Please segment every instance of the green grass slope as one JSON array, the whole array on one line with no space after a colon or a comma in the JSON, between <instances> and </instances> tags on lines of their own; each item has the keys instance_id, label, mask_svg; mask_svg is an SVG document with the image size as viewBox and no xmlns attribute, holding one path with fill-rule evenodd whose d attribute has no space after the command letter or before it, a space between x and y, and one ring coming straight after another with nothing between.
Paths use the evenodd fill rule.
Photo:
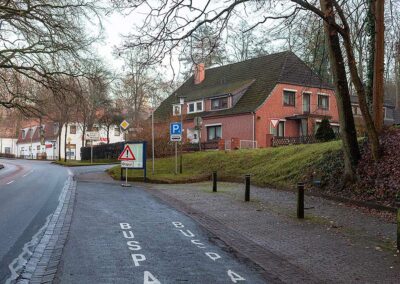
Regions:
<instances>
[{"instance_id":1,"label":"green grass slope","mask_svg":"<svg viewBox=\"0 0 400 284\"><path fill-rule=\"evenodd\" d=\"M153 175L151 170L152 168L151 159L148 159L147 165L148 177L151 182L172 183L192 182L197 181L208 180L213 170L218 172L218 179L228 181L242 181L245 174L250 174L252 184L263 186L285 187L286 188L295 186L297 182L302 180L313 166L320 160L325 153L341 149L341 141L335 141L324 143L314 144L250 150L224 151L210 151L195 153L183 154L183 174L175 175L175 158L173 157L158 159L155 162L155 174ZM128 176L130 180L139 180L143 175L143 171L135 170L131 170ZM120 167L116 166L108 171L115 179L120 179Z\"/></svg>"}]
</instances>

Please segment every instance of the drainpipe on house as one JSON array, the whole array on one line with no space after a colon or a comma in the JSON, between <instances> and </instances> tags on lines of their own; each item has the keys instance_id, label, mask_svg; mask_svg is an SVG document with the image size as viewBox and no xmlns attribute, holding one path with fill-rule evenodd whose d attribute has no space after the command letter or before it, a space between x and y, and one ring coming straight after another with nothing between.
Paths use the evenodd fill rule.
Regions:
<instances>
[{"instance_id":1,"label":"drainpipe on house","mask_svg":"<svg viewBox=\"0 0 400 284\"><path fill-rule=\"evenodd\" d=\"M251 148L255 148L254 144L255 142L255 117L256 113L254 112L253 111L253 116L252 125L253 123L252 128L252 137L253 143L252 141L253 147Z\"/></svg>"}]
</instances>

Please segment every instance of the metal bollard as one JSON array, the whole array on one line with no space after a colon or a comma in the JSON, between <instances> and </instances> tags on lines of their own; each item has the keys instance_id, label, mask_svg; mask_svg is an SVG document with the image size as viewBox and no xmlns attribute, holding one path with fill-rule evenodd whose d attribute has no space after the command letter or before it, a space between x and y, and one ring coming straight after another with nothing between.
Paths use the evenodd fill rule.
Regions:
<instances>
[{"instance_id":1,"label":"metal bollard","mask_svg":"<svg viewBox=\"0 0 400 284\"><path fill-rule=\"evenodd\" d=\"M246 202L250 201L250 175L245 175L245 200Z\"/></svg>"},{"instance_id":2,"label":"metal bollard","mask_svg":"<svg viewBox=\"0 0 400 284\"><path fill-rule=\"evenodd\" d=\"M400 192L398 192L396 196L396 200L397 214L397 250L399 250L400 252Z\"/></svg>"},{"instance_id":3,"label":"metal bollard","mask_svg":"<svg viewBox=\"0 0 400 284\"><path fill-rule=\"evenodd\" d=\"M297 185L298 192L297 199L297 218L302 219L304 219L304 183L300 182Z\"/></svg>"},{"instance_id":4,"label":"metal bollard","mask_svg":"<svg viewBox=\"0 0 400 284\"><path fill-rule=\"evenodd\" d=\"M215 171L214 170L212 174L213 188L213 192L217 192L217 172Z\"/></svg>"}]
</instances>

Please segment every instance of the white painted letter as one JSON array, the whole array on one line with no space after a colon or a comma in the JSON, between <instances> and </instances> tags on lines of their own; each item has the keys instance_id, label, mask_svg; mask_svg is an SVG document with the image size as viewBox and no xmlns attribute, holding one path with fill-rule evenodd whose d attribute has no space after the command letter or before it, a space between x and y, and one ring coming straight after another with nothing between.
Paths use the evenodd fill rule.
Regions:
<instances>
[{"instance_id":1,"label":"white painted letter","mask_svg":"<svg viewBox=\"0 0 400 284\"><path fill-rule=\"evenodd\" d=\"M128 235L126 231L122 231L125 238L129 239L133 239L134 237L134 233L133 235L132 231L128 231L129 235Z\"/></svg>"},{"instance_id":2,"label":"white painted letter","mask_svg":"<svg viewBox=\"0 0 400 284\"><path fill-rule=\"evenodd\" d=\"M237 283L237 281L245 281L245 279L236 273L231 270L228 270L227 273L233 283Z\"/></svg>"},{"instance_id":3,"label":"white painted letter","mask_svg":"<svg viewBox=\"0 0 400 284\"><path fill-rule=\"evenodd\" d=\"M205 254L214 261L220 258L221 258L217 253L209 252L205 253Z\"/></svg>"},{"instance_id":4,"label":"white painted letter","mask_svg":"<svg viewBox=\"0 0 400 284\"><path fill-rule=\"evenodd\" d=\"M189 237L195 237L195 235L189 230L185 230L188 232L186 233L182 230L180 230L184 236Z\"/></svg>"},{"instance_id":5,"label":"white painted letter","mask_svg":"<svg viewBox=\"0 0 400 284\"><path fill-rule=\"evenodd\" d=\"M182 223L178 222L172 222L175 227L178 228L184 228L184 225Z\"/></svg>"},{"instance_id":6,"label":"white painted letter","mask_svg":"<svg viewBox=\"0 0 400 284\"><path fill-rule=\"evenodd\" d=\"M129 223L120 223L121 229L131 229L131 225L130 227Z\"/></svg>"},{"instance_id":7,"label":"white painted letter","mask_svg":"<svg viewBox=\"0 0 400 284\"><path fill-rule=\"evenodd\" d=\"M128 241L127 243L129 247L129 249L134 251L141 250L141 246L137 244L139 244L139 242L135 241Z\"/></svg>"},{"instance_id":8,"label":"white painted letter","mask_svg":"<svg viewBox=\"0 0 400 284\"><path fill-rule=\"evenodd\" d=\"M191 242L197 246L199 248L205 248L205 245L198 240L191 240Z\"/></svg>"},{"instance_id":9,"label":"white painted letter","mask_svg":"<svg viewBox=\"0 0 400 284\"><path fill-rule=\"evenodd\" d=\"M144 271L144 284L161 284L161 282L154 276L149 272L148 271Z\"/></svg>"},{"instance_id":10,"label":"white painted letter","mask_svg":"<svg viewBox=\"0 0 400 284\"><path fill-rule=\"evenodd\" d=\"M134 263L136 267L139 266L140 266L139 261L143 261L147 259L146 258L144 255L140 254L132 254L132 258Z\"/></svg>"}]
</instances>

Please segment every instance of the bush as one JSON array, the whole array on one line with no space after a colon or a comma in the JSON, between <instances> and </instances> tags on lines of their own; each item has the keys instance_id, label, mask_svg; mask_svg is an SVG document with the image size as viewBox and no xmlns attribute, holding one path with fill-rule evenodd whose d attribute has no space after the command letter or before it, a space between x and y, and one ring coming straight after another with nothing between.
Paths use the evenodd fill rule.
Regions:
<instances>
[{"instance_id":1,"label":"bush","mask_svg":"<svg viewBox=\"0 0 400 284\"><path fill-rule=\"evenodd\" d=\"M316 135L317 140L325 142L328 141L334 140L336 137L334 132L327 118L324 118L321 122L321 123L317 131L315 137Z\"/></svg>"}]
</instances>

